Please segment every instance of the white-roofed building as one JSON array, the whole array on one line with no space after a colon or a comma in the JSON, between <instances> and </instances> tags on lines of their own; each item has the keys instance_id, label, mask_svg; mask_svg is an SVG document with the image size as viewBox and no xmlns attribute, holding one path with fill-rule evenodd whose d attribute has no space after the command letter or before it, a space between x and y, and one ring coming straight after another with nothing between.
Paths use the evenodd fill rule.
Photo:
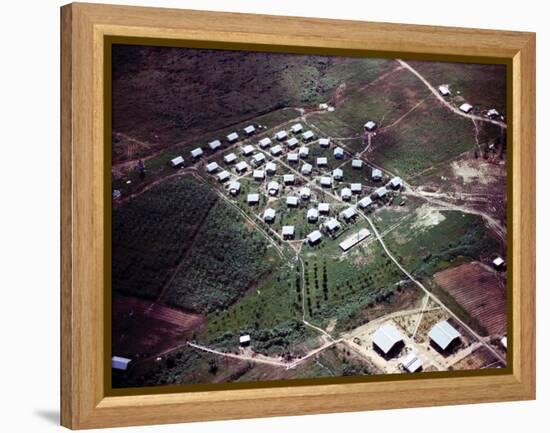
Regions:
<instances>
[{"instance_id":1,"label":"white-roofed building","mask_svg":"<svg viewBox=\"0 0 550 433\"><path fill-rule=\"evenodd\" d=\"M113 356L112 359L112 369L126 371L131 361L131 359L119 356Z\"/></svg>"},{"instance_id":2,"label":"white-roofed building","mask_svg":"<svg viewBox=\"0 0 550 433\"><path fill-rule=\"evenodd\" d=\"M254 170L253 173L253 178L256 180L262 180L265 178L265 174L264 170Z\"/></svg>"},{"instance_id":3,"label":"white-roofed building","mask_svg":"<svg viewBox=\"0 0 550 433\"><path fill-rule=\"evenodd\" d=\"M263 214L263 218L265 222L273 222L275 219L275 210L271 208L269 208L265 210Z\"/></svg>"},{"instance_id":4,"label":"white-roofed building","mask_svg":"<svg viewBox=\"0 0 550 433\"><path fill-rule=\"evenodd\" d=\"M357 216L357 212L354 207L349 207L344 210L345 211L340 212L340 217L344 219L347 222L351 221L353 218Z\"/></svg>"},{"instance_id":5,"label":"white-roofed building","mask_svg":"<svg viewBox=\"0 0 550 433\"><path fill-rule=\"evenodd\" d=\"M332 185L332 178L327 176L322 176L320 179L320 185L324 187L331 187Z\"/></svg>"},{"instance_id":6,"label":"white-roofed building","mask_svg":"<svg viewBox=\"0 0 550 433\"><path fill-rule=\"evenodd\" d=\"M342 180L344 175L343 170L339 168L337 168L332 171L332 175L333 179L338 180Z\"/></svg>"},{"instance_id":7,"label":"white-roofed building","mask_svg":"<svg viewBox=\"0 0 550 433\"><path fill-rule=\"evenodd\" d=\"M329 147L330 143L330 138L320 138L318 142L321 147Z\"/></svg>"},{"instance_id":8,"label":"white-roofed building","mask_svg":"<svg viewBox=\"0 0 550 433\"><path fill-rule=\"evenodd\" d=\"M399 177L393 177L390 181L390 186L394 189L400 189L403 183L402 179Z\"/></svg>"},{"instance_id":9,"label":"white-roofed building","mask_svg":"<svg viewBox=\"0 0 550 433\"><path fill-rule=\"evenodd\" d=\"M359 194L361 192L362 188L362 184L360 183L351 183L350 186L351 191L355 194Z\"/></svg>"},{"instance_id":10,"label":"white-roofed building","mask_svg":"<svg viewBox=\"0 0 550 433\"><path fill-rule=\"evenodd\" d=\"M449 87L446 85L440 85L438 88L439 93L443 96L448 96L450 93Z\"/></svg>"},{"instance_id":11,"label":"white-roofed building","mask_svg":"<svg viewBox=\"0 0 550 433\"><path fill-rule=\"evenodd\" d=\"M351 164L352 168L357 169L361 169L363 165L363 161L359 159L353 159Z\"/></svg>"},{"instance_id":12,"label":"white-roofed building","mask_svg":"<svg viewBox=\"0 0 550 433\"><path fill-rule=\"evenodd\" d=\"M319 157L316 159L316 163L318 167L323 167L327 165L328 161L326 157Z\"/></svg>"},{"instance_id":13,"label":"white-roofed building","mask_svg":"<svg viewBox=\"0 0 550 433\"><path fill-rule=\"evenodd\" d=\"M309 187L302 187L299 192L301 199L306 200L308 200L311 196L311 191Z\"/></svg>"},{"instance_id":14,"label":"white-roofed building","mask_svg":"<svg viewBox=\"0 0 550 433\"><path fill-rule=\"evenodd\" d=\"M487 111L487 117L491 118L495 118L500 116L500 114L497 109L492 108Z\"/></svg>"},{"instance_id":15,"label":"white-roofed building","mask_svg":"<svg viewBox=\"0 0 550 433\"><path fill-rule=\"evenodd\" d=\"M272 147L271 146L270 152L273 156L277 156L281 154L283 150L281 146L280 145L276 145Z\"/></svg>"},{"instance_id":16,"label":"white-roofed building","mask_svg":"<svg viewBox=\"0 0 550 433\"><path fill-rule=\"evenodd\" d=\"M293 149L297 147L299 143L298 139L294 137L293 137L286 141L286 144L289 149Z\"/></svg>"},{"instance_id":17,"label":"white-roofed building","mask_svg":"<svg viewBox=\"0 0 550 433\"><path fill-rule=\"evenodd\" d=\"M318 230L316 230L307 235L307 239L310 244L312 245L317 243L321 240L322 236L322 233Z\"/></svg>"},{"instance_id":18,"label":"white-roofed building","mask_svg":"<svg viewBox=\"0 0 550 433\"><path fill-rule=\"evenodd\" d=\"M262 153L261 152L254 154L252 157L252 163L257 166L258 166L264 163L266 159L265 155Z\"/></svg>"},{"instance_id":19,"label":"white-roofed building","mask_svg":"<svg viewBox=\"0 0 550 433\"><path fill-rule=\"evenodd\" d=\"M372 172L371 176L372 180L378 181L382 179L382 172L380 169L376 169L376 168L372 170Z\"/></svg>"},{"instance_id":20,"label":"white-roofed building","mask_svg":"<svg viewBox=\"0 0 550 433\"><path fill-rule=\"evenodd\" d=\"M241 186L240 182L236 181L234 181L229 184L229 190L230 194L235 195L237 195L240 191Z\"/></svg>"},{"instance_id":21,"label":"white-roofed building","mask_svg":"<svg viewBox=\"0 0 550 433\"><path fill-rule=\"evenodd\" d=\"M353 247L358 244L365 239L370 235L370 231L366 228L362 228L356 233L348 237L338 245L344 252L348 251Z\"/></svg>"},{"instance_id":22,"label":"white-roofed building","mask_svg":"<svg viewBox=\"0 0 550 433\"><path fill-rule=\"evenodd\" d=\"M219 165L215 162L211 162L206 165L206 169L208 173L212 173L216 172L219 168Z\"/></svg>"},{"instance_id":23,"label":"white-roofed building","mask_svg":"<svg viewBox=\"0 0 550 433\"><path fill-rule=\"evenodd\" d=\"M246 335L241 335L239 338L239 345L242 347L246 347L250 346L251 342L251 338L249 334L244 334Z\"/></svg>"},{"instance_id":24,"label":"white-roofed building","mask_svg":"<svg viewBox=\"0 0 550 433\"><path fill-rule=\"evenodd\" d=\"M220 148L221 146L221 141L217 139L208 143L210 150L214 151Z\"/></svg>"},{"instance_id":25,"label":"white-roofed building","mask_svg":"<svg viewBox=\"0 0 550 433\"><path fill-rule=\"evenodd\" d=\"M319 213L317 209L315 208L309 208L307 212L307 218L308 222L315 222L317 221L319 217Z\"/></svg>"},{"instance_id":26,"label":"white-roofed building","mask_svg":"<svg viewBox=\"0 0 550 433\"><path fill-rule=\"evenodd\" d=\"M412 373L419 371L422 369L422 362L418 357L416 353L412 352L411 352L403 359L402 363L403 367L407 372Z\"/></svg>"},{"instance_id":27,"label":"white-roofed building","mask_svg":"<svg viewBox=\"0 0 550 433\"><path fill-rule=\"evenodd\" d=\"M350 200L352 196L352 192L350 188L349 188L346 187L342 189L340 193L340 196L342 200Z\"/></svg>"},{"instance_id":28,"label":"white-roofed building","mask_svg":"<svg viewBox=\"0 0 550 433\"><path fill-rule=\"evenodd\" d=\"M302 138L304 141L308 141L313 139L314 138L314 134L313 131L309 130L302 134Z\"/></svg>"},{"instance_id":29,"label":"white-roofed building","mask_svg":"<svg viewBox=\"0 0 550 433\"><path fill-rule=\"evenodd\" d=\"M473 106L468 103L464 103L459 107L460 111L461 111L465 113L469 113L473 108Z\"/></svg>"},{"instance_id":30,"label":"white-roofed building","mask_svg":"<svg viewBox=\"0 0 550 433\"><path fill-rule=\"evenodd\" d=\"M403 346L403 338L401 334L393 325L389 324L384 324L377 329L372 338L374 348L380 352L387 357L395 353L396 349Z\"/></svg>"},{"instance_id":31,"label":"white-roofed building","mask_svg":"<svg viewBox=\"0 0 550 433\"><path fill-rule=\"evenodd\" d=\"M318 106L319 109L324 110L328 109L328 104L326 103L320 103Z\"/></svg>"},{"instance_id":32,"label":"white-roofed building","mask_svg":"<svg viewBox=\"0 0 550 433\"><path fill-rule=\"evenodd\" d=\"M226 138L229 143L233 143L237 141L239 138L239 136L237 132L232 132L226 136Z\"/></svg>"},{"instance_id":33,"label":"white-roofed building","mask_svg":"<svg viewBox=\"0 0 550 433\"><path fill-rule=\"evenodd\" d=\"M267 189L269 194L271 195L275 195L279 192L280 186L278 182L274 181L270 181L268 184Z\"/></svg>"},{"instance_id":34,"label":"white-roofed building","mask_svg":"<svg viewBox=\"0 0 550 433\"><path fill-rule=\"evenodd\" d=\"M195 159L200 158L203 154L204 153L201 147L193 149L191 152L190 152L193 159Z\"/></svg>"},{"instance_id":35,"label":"white-roofed building","mask_svg":"<svg viewBox=\"0 0 550 433\"><path fill-rule=\"evenodd\" d=\"M297 196L288 196L286 199L286 203L288 207L296 207L298 204L299 201Z\"/></svg>"},{"instance_id":36,"label":"white-roofed building","mask_svg":"<svg viewBox=\"0 0 550 433\"><path fill-rule=\"evenodd\" d=\"M507 336L503 336L500 340L500 342L503 347L503 348L507 350Z\"/></svg>"},{"instance_id":37,"label":"white-roofed building","mask_svg":"<svg viewBox=\"0 0 550 433\"><path fill-rule=\"evenodd\" d=\"M235 168L238 173L242 173L249 169L249 165L244 161L240 161L240 162L236 164Z\"/></svg>"},{"instance_id":38,"label":"white-roofed building","mask_svg":"<svg viewBox=\"0 0 550 433\"><path fill-rule=\"evenodd\" d=\"M291 163L295 163L298 162L299 158L298 153L288 153L287 156L287 161Z\"/></svg>"},{"instance_id":39,"label":"white-roofed building","mask_svg":"<svg viewBox=\"0 0 550 433\"><path fill-rule=\"evenodd\" d=\"M371 198L367 196L360 200L357 203L360 208L365 209L373 203L372 199Z\"/></svg>"},{"instance_id":40,"label":"white-roofed building","mask_svg":"<svg viewBox=\"0 0 550 433\"><path fill-rule=\"evenodd\" d=\"M294 238L294 226L292 225L286 225L282 227L282 233L283 239L290 239Z\"/></svg>"},{"instance_id":41,"label":"white-roofed building","mask_svg":"<svg viewBox=\"0 0 550 433\"><path fill-rule=\"evenodd\" d=\"M292 133L298 133L302 131L303 127L300 123L299 123L292 125L290 129Z\"/></svg>"},{"instance_id":42,"label":"white-roofed building","mask_svg":"<svg viewBox=\"0 0 550 433\"><path fill-rule=\"evenodd\" d=\"M307 158L309 155L309 148L305 146L301 146L299 149L299 156L302 158Z\"/></svg>"},{"instance_id":43,"label":"white-roofed building","mask_svg":"<svg viewBox=\"0 0 550 433\"><path fill-rule=\"evenodd\" d=\"M376 197L381 198L385 197L388 191L387 191L386 187L381 187L377 189L376 189L375 193Z\"/></svg>"},{"instance_id":44,"label":"white-roofed building","mask_svg":"<svg viewBox=\"0 0 550 433\"><path fill-rule=\"evenodd\" d=\"M376 127L377 125L375 121L369 120L364 125L364 129L367 131L373 131Z\"/></svg>"},{"instance_id":45,"label":"white-roofed building","mask_svg":"<svg viewBox=\"0 0 550 433\"><path fill-rule=\"evenodd\" d=\"M220 172L217 176L218 181L224 183L222 182L226 182L230 178L230 174L228 171L224 170L225 171Z\"/></svg>"},{"instance_id":46,"label":"white-roofed building","mask_svg":"<svg viewBox=\"0 0 550 433\"><path fill-rule=\"evenodd\" d=\"M254 151L255 150L254 146L250 145L247 145L243 147L242 150L243 155L247 156L251 155Z\"/></svg>"},{"instance_id":47,"label":"white-roofed building","mask_svg":"<svg viewBox=\"0 0 550 433\"><path fill-rule=\"evenodd\" d=\"M266 137L260 140L259 140L258 144L260 147L260 148L264 149L270 146L271 146L272 142L270 138Z\"/></svg>"},{"instance_id":48,"label":"white-roofed building","mask_svg":"<svg viewBox=\"0 0 550 433\"><path fill-rule=\"evenodd\" d=\"M307 163L306 163L304 164L303 164L300 170L302 175L309 175L312 173L313 167L311 164Z\"/></svg>"},{"instance_id":49,"label":"white-roofed building","mask_svg":"<svg viewBox=\"0 0 550 433\"><path fill-rule=\"evenodd\" d=\"M287 132L283 130L279 131L275 134L275 136L276 140L281 141L285 140L288 136Z\"/></svg>"},{"instance_id":50,"label":"white-roofed building","mask_svg":"<svg viewBox=\"0 0 550 433\"><path fill-rule=\"evenodd\" d=\"M505 266L505 262L503 258L499 256L492 261L492 262L495 269L499 270L504 268Z\"/></svg>"},{"instance_id":51,"label":"white-roofed building","mask_svg":"<svg viewBox=\"0 0 550 433\"><path fill-rule=\"evenodd\" d=\"M430 331L428 335L432 342L436 344L437 347L444 351L448 350L454 342L459 341L460 337L460 333L453 327L449 323L446 319L437 323Z\"/></svg>"},{"instance_id":52,"label":"white-roofed building","mask_svg":"<svg viewBox=\"0 0 550 433\"><path fill-rule=\"evenodd\" d=\"M170 160L170 163L171 167L175 167L174 168L182 166L184 163L184 159L182 156L178 156Z\"/></svg>"},{"instance_id":53,"label":"white-roofed building","mask_svg":"<svg viewBox=\"0 0 550 433\"><path fill-rule=\"evenodd\" d=\"M318 205L318 209L321 214L328 214L330 211L330 204L328 203L319 203Z\"/></svg>"},{"instance_id":54,"label":"white-roofed building","mask_svg":"<svg viewBox=\"0 0 550 433\"><path fill-rule=\"evenodd\" d=\"M334 157L337 159L342 159L344 156L344 149L340 147L336 147L334 150Z\"/></svg>"},{"instance_id":55,"label":"white-roofed building","mask_svg":"<svg viewBox=\"0 0 550 433\"><path fill-rule=\"evenodd\" d=\"M258 204L260 200L260 197L258 193L251 193L247 195L247 203L250 205Z\"/></svg>"},{"instance_id":56,"label":"white-roofed building","mask_svg":"<svg viewBox=\"0 0 550 433\"><path fill-rule=\"evenodd\" d=\"M254 126L255 125L247 125L243 130L245 134L245 135L249 136L253 134L256 130Z\"/></svg>"},{"instance_id":57,"label":"white-roofed building","mask_svg":"<svg viewBox=\"0 0 550 433\"><path fill-rule=\"evenodd\" d=\"M286 185L294 184L295 180L295 176L292 174L287 174L283 175L283 180Z\"/></svg>"},{"instance_id":58,"label":"white-roofed building","mask_svg":"<svg viewBox=\"0 0 550 433\"><path fill-rule=\"evenodd\" d=\"M237 155L236 157L235 153L230 153L226 155L225 154L224 159L223 157L225 163L228 164L234 163L237 159Z\"/></svg>"},{"instance_id":59,"label":"white-roofed building","mask_svg":"<svg viewBox=\"0 0 550 433\"><path fill-rule=\"evenodd\" d=\"M268 175L271 175L275 174L277 169L277 165L273 162L268 162L265 167L265 170Z\"/></svg>"},{"instance_id":60,"label":"white-roofed building","mask_svg":"<svg viewBox=\"0 0 550 433\"><path fill-rule=\"evenodd\" d=\"M327 221L324 224L325 229L331 233L332 233L338 230L341 226L340 222L335 218L332 218Z\"/></svg>"}]
</instances>

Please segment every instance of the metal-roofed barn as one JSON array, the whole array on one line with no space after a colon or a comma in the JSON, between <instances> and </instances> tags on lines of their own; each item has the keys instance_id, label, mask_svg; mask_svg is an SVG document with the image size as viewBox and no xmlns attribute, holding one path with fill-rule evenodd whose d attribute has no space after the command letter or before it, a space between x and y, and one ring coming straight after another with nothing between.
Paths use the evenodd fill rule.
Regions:
<instances>
[{"instance_id":1,"label":"metal-roofed barn","mask_svg":"<svg viewBox=\"0 0 550 433\"><path fill-rule=\"evenodd\" d=\"M254 151L255 150L254 146L250 145L247 145L242 148L242 153L246 156L247 156L251 155Z\"/></svg>"},{"instance_id":2,"label":"metal-roofed barn","mask_svg":"<svg viewBox=\"0 0 550 433\"><path fill-rule=\"evenodd\" d=\"M260 147L260 148L264 149L270 146L271 146L272 142L270 138L266 137L260 140L259 140L258 144Z\"/></svg>"},{"instance_id":3,"label":"metal-roofed barn","mask_svg":"<svg viewBox=\"0 0 550 433\"><path fill-rule=\"evenodd\" d=\"M388 191L387 191L386 187L381 187L377 189L376 188L375 194L377 198L381 198L385 197Z\"/></svg>"},{"instance_id":4,"label":"metal-roofed barn","mask_svg":"<svg viewBox=\"0 0 550 433\"><path fill-rule=\"evenodd\" d=\"M334 157L337 159L342 159L344 156L344 149L340 147L336 147L334 150Z\"/></svg>"},{"instance_id":5,"label":"metal-roofed barn","mask_svg":"<svg viewBox=\"0 0 550 433\"><path fill-rule=\"evenodd\" d=\"M339 215L347 222L351 221L357 214L356 210L352 207L348 207L343 211Z\"/></svg>"},{"instance_id":6,"label":"metal-roofed barn","mask_svg":"<svg viewBox=\"0 0 550 433\"><path fill-rule=\"evenodd\" d=\"M286 141L286 144L289 149L292 149L298 146L299 142L297 138L293 137Z\"/></svg>"},{"instance_id":7,"label":"metal-roofed barn","mask_svg":"<svg viewBox=\"0 0 550 433\"><path fill-rule=\"evenodd\" d=\"M302 187L300 190L299 194L302 199L305 200L309 199L311 195L311 191L309 187Z\"/></svg>"},{"instance_id":8,"label":"metal-roofed barn","mask_svg":"<svg viewBox=\"0 0 550 433\"><path fill-rule=\"evenodd\" d=\"M318 209L321 214L328 214L330 211L330 204L328 203L319 203L318 205Z\"/></svg>"},{"instance_id":9,"label":"metal-roofed barn","mask_svg":"<svg viewBox=\"0 0 550 433\"><path fill-rule=\"evenodd\" d=\"M224 170L225 171L220 172L217 176L218 181L222 183L227 181L230 177L230 173L228 171Z\"/></svg>"},{"instance_id":10,"label":"metal-roofed barn","mask_svg":"<svg viewBox=\"0 0 550 433\"><path fill-rule=\"evenodd\" d=\"M312 173L313 167L311 164L307 163L306 163L304 164L303 164L300 170L302 175L309 175Z\"/></svg>"},{"instance_id":11,"label":"metal-roofed barn","mask_svg":"<svg viewBox=\"0 0 550 433\"><path fill-rule=\"evenodd\" d=\"M203 154L204 153L201 147L193 149L190 153L193 159L195 159L200 158Z\"/></svg>"},{"instance_id":12,"label":"metal-roofed barn","mask_svg":"<svg viewBox=\"0 0 550 433\"><path fill-rule=\"evenodd\" d=\"M267 189L269 194L272 195L276 195L278 192L280 188L280 186L278 182L274 181L270 181L268 184Z\"/></svg>"},{"instance_id":13,"label":"metal-roofed barn","mask_svg":"<svg viewBox=\"0 0 550 433\"><path fill-rule=\"evenodd\" d=\"M265 167L265 170L268 175L271 175L275 174L277 169L277 165L273 162L268 162Z\"/></svg>"},{"instance_id":14,"label":"metal-roofed barn","mask_svg":"<svg viewBox=\"0 0 550 433\"><path fill-rule=\"evenodd\" d=\"M325 229L332 233L340 228L341 226L340 222L335 218L331 218L326 222L324 224Z\"/></svg>"},{"instance_id":15,"label":"metal-roofed barn","mask_svg":"<svg viewBox=\"0 0 550 433\"><path fill-rule=\"evenodd\" d=\"M378 181L382 179L382 171L379 169L373 169L372 172L371 176L372 180Z\"/></svg>"},{"instance_id":16,"label":"metal-roofed barn","mask_svg":"<svg viewBox=\"0 0 550 433\"><path fill-rule=\"evenodd\" d=\"M288 136L287 132L283 130L280 131L279 131L275 134L275 138L279 141L281 141L285 140Z\"/></svg>"},{"instance_id":17,"label":"metal-roofed barn","mask_svg":"<svg viewBox=\"0 0 550 433\"><path fill-rule=\"evenodd\" d=\"M290 129L292 133L298 133L302 131L303 127L300 123L299 123L292 125Z\"/></svg>"},{"instance_id":18,"label":"metal-roofed barn","mask_svg":"<svg viewBox=\"0 0 550 433\"><path fill-rule=\"evenodd\" d=\"M284 239L290 239L294 237L294 226L292 225L286 225L282 227L282 235Z\"/></svg>"},{"instance_id":19,"label":"metal-roofed barn","mask_svg":"<svg viewBox=\"0 0 550 433\"><path fill-rule=\"evenodd\" d=\"M235 154L236 153L230 153L226 155L225 154L224 159L223 157L225 163L230 164L236 161L237 157Z\"/></svg>"},{"instance_id":20,"label":"metal-roofed barn","mask_svg":"<svg viewBox=\"0 0 550 433\"><path fill-rule=\"evenodd\" d=\"M313 245L317 243L321 240L322 236L322 233L318 230L316 230L307 235L307 239L310 244Z\"/></svg>"},{"instance_id":21,"label":"metal-roofed barn","mask_svg":"<svg viewBox=\"0 0 550 433\"><path fill-rule=\"evenodd\" d=\"M265 174L264 170L257 169L259 170L253 170L253 178L256 180L262 180L265 178Z\"/></svg>"},{"instance_id":22,"label":"metal-roofed barn","mask_svg":"<svg viewBox=\"0 0 550 433\"><path fill-rule=\"evenodd\" d=\"M400 189L403 183L402 179L399 177L395 177L390 180L390 186L394 189Z\"/></svg>"},{"instance_id":23,"label":"metal-roofed barn","mask_svg":"<svg viewBox=\"0 0 550 433\"><path fill-rule=\"evenodd\" d=\"M219 165L215 162L211 162L206 165L206 169L208 173L212 173L216 172L219 168Z\"/></svg>"},{"instance_id":24,"label":"metal-roofed barn","mask_svg":"<svg viewBox=\"0 0 550 433\"><path fill-rule=\"evenodd\" d=\"M300 158L307 158L309 155L309 148L305 146L301 146L299 149L299 154Z\"/></svg>"},{"instance_id":25,"label":"metal-roofed barn","mask_svg":"<svg viewBox=\"0 0 550 433\"><path fill-rule=\"evenodd\" d=\"M473 108L473 106L468 103L464 103L459 107L460 111L461 111L465 113L469 113Z\"/></svg>"},{"instance_id":26,"label":"metal-roofed barn","mask_svg":"<svg viewBox=\"0 0 550 433\"><path fill-rule=\"evenodd\" d=\"M244 161L240 161L242 162L237 163L235 167L238 173L242 173L245 171L249 168L249 165Z\"/></svg>"},{"instance_id":27,"label":"metal-roofed barn","mask_svg":"<svg viewBox=\"0 0 550 433\"><path fill-rule=\"evenodd\" d=\"M362 188L362 184L360 183L352 183L350 184L350 188L352 192L352 193L357 194L361 192Z\"/></svg>"},{"instance_id":28,"label":"metal-roofed barn","mask_svg":"<svg viewBox=\"0 0 550 433\"><path fill-rule=\"evenodd\" d=\"M281 154L283 149L282 148L280 145L276 145L272 147L271 146L270 152L273 156L277 156Z\"/></svg>"},{"instance_id":29,"label":"metal-roofed barn","mask_svg":"<svg viewBox=\"0 0 550 433\"><path fill-rule=\"evenodd\" d=\"M182 156L178 156L170 160L170 166L176 168L182 166L184 163L184 159Z\"/></svg>"},{"instance_id":30,"label":"metal-roofed barn","mask_svg":"<svg viewBox=\"0 0 550 433\"><path fill-rule=\"evenodd\" d=\"M440 85L438 88L439 93L443 96L448 96L450 93L449 87L446 85Z\"/></svg>"},{"instance_id":31,"label":"metal-roofed barn","mask_svg":"<svg viewBox=\"0 0 550 433\"><path fill-rule=\"evenodd\" d=\"M240 182L236 181L234 181L230 183L229 187L229 191L232 195L236 195L239 193L241 185Z\"/></svg>"},{"instance_id":32,"label":"metal-roofed barn","mask_svg":"<svg viewBox=\"0 0 550 433\"><path fill-rule=\"evenodd\" d=\"M365 209L373 203L372 199L369 197L364 197L364 198L358 201L358 203L357 203L360 208Z\"/></svg>"},{"instance_id":33,"label":"metal-roofed barn","mask_svg":"<svg viewBox=\"0 0 550 433\"><path fill-rule=\"evenodd\" d=\"M352 168L357 169L361 169L363 165L363 161L359 159L353 159L351 164Z\"/></svg>"},{"instance_id":34,"label":"metal-roofed barn","mask_svg":"<svg viewBox=\"0 0 550 433\"><path fill-rule=\"evenodd\" d=\"M249 334L244 334L246 335L241 335L239 338L239 345L242 347L246 347L250 346L251 342L251 338Z\"/></svg>"},{"instance_id":35,"label":"metal-roofed barn","mask_svg":"<svg viewBox=\"0 0 550 433\"><path fill-rule=\"evenodd\" d=\"M254 126L255 125L247 125L243 130L245 134L245 135L249 136L253 134L256 130Z\"/></svg>"},{"instance_id":36,"label":"metal-roofed barn","mask_svg":"<svg viewBox=\"0 0 550 433\"><path fill-rule=\"evenodd\" d=\"M384 324L377 329L372 338L374 349L384 356L386 358L390 358L396 355L404 345L401 333L391 324Z\"/></svg>"},{"instance_id":37,"label":"metal-roofed barn","mask_svg":"<svg viewBox=\"0 0 550 433\"><path fill-rule=\"evenodd\" d=\"M432 342L435 343L436 347L443 351L447 351L452 350L455 343L460 341L460 334L453 326L452 327L446 319L437 323L430 331L428 335Z\"/></svg>"},{"instance_id":38,"label":"metal-roofed barn","mask_svg":"<svg viewBox=\"0 0 550 433\"><path fill-rule=\"evenodd\" d=\"M288 207L296 207L298 204L299 201L297 196L288 196L286 199L286 203Z\"/></svg>"},{"instance_id":39,"label":"metal-roofed barn","mask_svg":"<svg viewBox=\"0 0 550 433\"><path fill-rule=\"evenodd\" d=\"M340 193L340 196L342 200L350 200L352 196L352 192L350 188L345 187L345 188L342 189Z\"/></svg>"},{"instance_id":40,"label":"metal-roofed barn","mask_svg":"<svg viewBox=\"0 0 550 433\"><path fill-rule=\"evenodd\" d=\"M315 208L309 208L307 212L307 218L308 222L315 222L318 220L319 214L318 210Z\"/></svg>"},{"instance_id":41,"label":"metal-roofed barn","mask_svg":"<svg viewBox=\"0 0 550 433\"><path fill-rule=\"evenodd\" d=\"M331 187L332 185L332 178L327 176L322 176L320 179L320 185L324 187Z\"/></svg>"},{"instance_id":42,"label":"metal-roofed barn","mask_svg":"<svg viewBox=\"0 0 550 433\"><path fill-rule=\"evenodd\" d=\"M221 141L217 139L208 143L210 150L214 151L220 148L221 146Z\"/></svg>"},{"instance_id":43,"label":"metal-roofed barn","mask_svg":"<svg viewBox=\"0 0 550 433\"><path fill-rule=\"evenodd\" d=\"M265 222L273 222L275 219L275 210L271 208L269 208L265 210L263 214L263 218Z\"/></svg>"},{"instance_id":44,"label":"metal-roofed barn","mask_svg":"<svg viewBox=\"0 0 550 433\"><path fill-rule=\"evenodd\" d=\"M299 157L298 154L299 153L288 153L287 156L287 161L293 163L298 162Z\"/></svg>"},{"instance_id":45,"label":"metal-roofed barn","mask_svg":"<svg viewBox=\"0 0 550 433\"><path fill-rule=\"evenodd\" d=\"M358 244L365 239L370 235L370 231L366 228L362 228L356 233L348 237L339 244L339 247L345 252L349 251L353 247Z\"/></svg>"},{"instance_id":46,"label":"metal-roofed barn","mask_svg":"<svg viewBox=\"0 0 550 433\"><path fill-rule=\"evenodd\" d=\"M283 176L283 180L286 185L293 184L294 184L295 180L295 176L292 174L286 174Z\"/></svg>"},{"instance_id":47,"label":"metal-roofed barn","mask_svg":"<svg viewBox=\"0 0 550 433\"><path fill-rule=\"evenodd\" d=\"M332 171L332 177L336 180L342 180L344 175L343 171L341 168L337 168Z\"/></svg>"},{"instance_id":48,"label":"metal-roofed barn","mask_svg":"<svg viewBox=\"0 0 550 433\"><path fill-rule=\"evenodd\" d=\"M305 141L309 141L313 139L314 138L314 134L313 131L309 130L302 134L302 140Z\"/></svg>"},{"instance_id":49,"label":"metal-roofed barn","mask_svg":"<svg viewBox=\"0 0 550 433\"><path fill-rule=\"evenodd\" d=\"M233 143L237 141L239 138L239 136L237 132L232 132L226 136L226 138L229 143Z\"/></svg>"},{"instance_id":50,"label":"metal-roofed barn","mask_svg":"<svg viewBox=\"0 0 550 433\"><path fill-rule=\"evenodd\" d=\"M260 200L260 197L258 193L251 193L247 195L247 202L249 205L258 204Z\"/></svg>"},{"instance_id":51,"label":"metal-roofed barn","mask_svg":"<svg viewBox=\"0 0 550 433\"><path fill-rule=\"evenodd\" d=\"M330 138L320 138L319 141L319 145L322 147L329 147L330 143Z\"/></svg>"},{"instance_id":52,"label":"metal-roofed barn","mask_svg":"<svg viewBox=\"0 0 550 433\"><path fill-rule=\"evenodd\" d=\"M260 152L255 154L252 157L252 161L254 165L258 166L265 162L266 158L264 154Z\"/></svg>"},{"instance_id":53,"label":"metal-roofed barn","mask_svg":"<svg viewBox=\"0 0 550 433\"><path fill-rule=\"evenodd\" d=\"M328 161L326 157L319 157L316 159L316 163L318 167L325 166L327 165Z\"/></svg>"},{"instance_id":54,"label":"metal-roofed barn","mask_svg":"<svg viewBox=\"0 0 550 433\"><path fill-rule=\"evenodd\" d=\"M374 130L375 129L377 125L375 121L369 120L364 125L364 129L369 132Z\"/></svg>"}]
</instances>

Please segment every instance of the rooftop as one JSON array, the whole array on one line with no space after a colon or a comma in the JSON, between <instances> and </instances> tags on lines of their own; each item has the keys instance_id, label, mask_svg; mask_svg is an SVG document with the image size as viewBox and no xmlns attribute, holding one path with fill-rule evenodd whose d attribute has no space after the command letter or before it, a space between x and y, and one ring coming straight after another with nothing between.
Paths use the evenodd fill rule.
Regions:
<instances>
[{"instance_id":1,"label":"rooftop","mask_svg":"<svg viewBox=\"0 0 550 433\"><path fill-rule=\"evenodd\" d=\"M373 343L385 354L389 353L392 348L398 343L403 340L401 333L391 324L383 324L373 335Z\"/></svg>"}]
</instances>

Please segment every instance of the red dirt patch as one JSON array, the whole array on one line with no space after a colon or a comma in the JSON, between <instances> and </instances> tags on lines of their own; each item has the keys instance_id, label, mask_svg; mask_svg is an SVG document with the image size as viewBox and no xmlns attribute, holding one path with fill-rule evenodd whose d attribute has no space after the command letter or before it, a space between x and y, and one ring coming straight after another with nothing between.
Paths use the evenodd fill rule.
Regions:
<instances>
[{"instance_id":1,"label":"red dirt patch","mask_svg":"<svg viewBox=\"0 0 550 433\"><path fill-rule=\"evenodd\" d=\"M506 287L505 279L499 274L486 267L480 263L472 262L442 271L435 274L435 282L446 291L473 317L492 335L497 334L502 334L506 332L507 318Z\"/></svg>"},{"instance_id":2,"label":"red dirt patch","mask_svg":"<svg viewBox=\"0 0 550 433\"><path fill-rule=\"evenodd\" d=\"M152 356L177 345L185 343L191 336L193 331L205 324L206 320L202 315L189 313L161 304L132 297L114 295L112 305L112 346L114 354L128 357L132 359Z\"/></svg>"}]
</instances>

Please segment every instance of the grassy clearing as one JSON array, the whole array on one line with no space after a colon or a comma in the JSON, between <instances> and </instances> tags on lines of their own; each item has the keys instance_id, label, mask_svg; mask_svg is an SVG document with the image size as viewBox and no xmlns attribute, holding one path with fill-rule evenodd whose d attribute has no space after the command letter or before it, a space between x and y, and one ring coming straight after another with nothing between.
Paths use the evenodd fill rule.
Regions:
<instances>
[{"instance_id":1,"label":"grassy clearing","mask_svg":"<svg viewBox=\"0 0 550 433\"><path fill-rule=\"evenodd\" d=\"M408 63L425 77L433 86L437 86L441 84L448 84L454 97L460 91L460 96L474 106L484 110L495 108L501 113L506 113L506 65L500 65L464 64L462 63L410 61Z\"/></svg>"},{"instance_id":2,"label":"grassy clearing","mask_svg":"<svg viewBox=\"0 0 550 433\"><path fill-rule=\"evenodd\" d=\"M489 235L481 217L456 211L441 211L440 215L445 218L433 225L420 225L418 219L409 220L404 224L387 235L385 239L387 246L394 254L397 260L401 263L416 277L430 277L438 271L468 260L481 260L499 249L499 243Z\"/></svg>"},{"instance_id":3,"label":"grassy clearing","mask_svg":"<svg viewBox=\"0 0 550 433\"><path fill-rule=\"evenodd\" d=\"M420 107L408 116L395 128L381 132L373 140L374 149L370 156L373 162L405 178L413 175L434 165L455 157L468 150L476 148L473 123L468 119L463 118L438 105Z\"/></svg>"}]
</instances>

